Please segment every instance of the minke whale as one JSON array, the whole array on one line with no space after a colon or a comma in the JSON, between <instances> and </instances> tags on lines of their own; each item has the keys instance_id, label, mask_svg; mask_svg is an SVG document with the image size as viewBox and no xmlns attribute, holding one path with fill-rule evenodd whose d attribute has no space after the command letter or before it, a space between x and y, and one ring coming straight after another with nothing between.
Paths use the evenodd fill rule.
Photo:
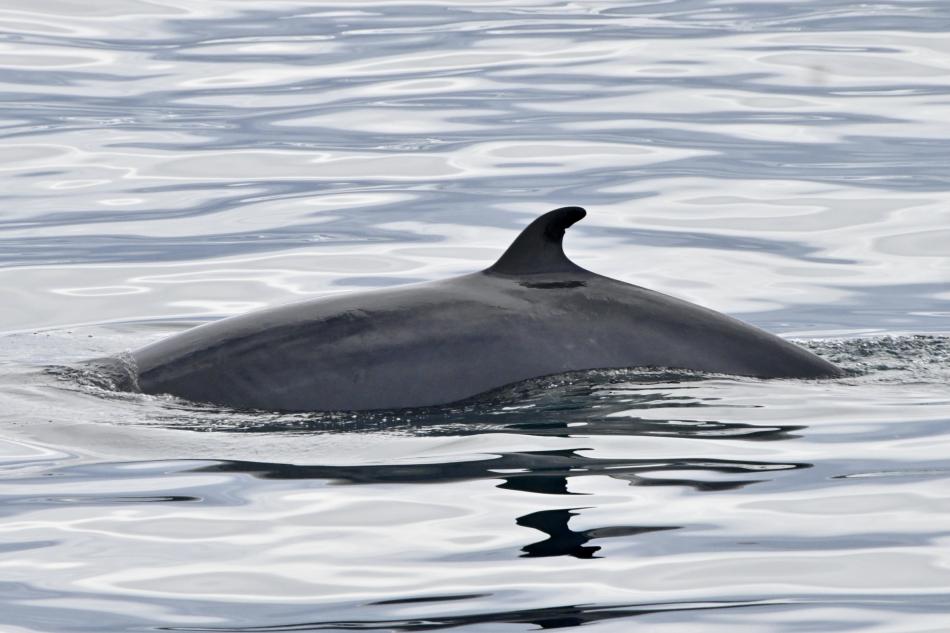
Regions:
<instances>
[{"instance_id":1,"label":"minke whale","mask_svg":"<svg viewBox=\"0 0 950 633\"><path fill-rule=\"evenodd\" d=\"M646 367L679 369L764 378L817 378L842 376L842 369L779 337L712 310L585 270L566 257L561 243L566 229L587 215L581 207L563 207L544 214L527 226L498 260L483 271L444 280L323 298L261 310L202 325L125 354L130 390L153 394L169 394L188 400L236 408L291 412L393 409L451 404L526 379L581 370Z\"/></svg>"}]
</instances>

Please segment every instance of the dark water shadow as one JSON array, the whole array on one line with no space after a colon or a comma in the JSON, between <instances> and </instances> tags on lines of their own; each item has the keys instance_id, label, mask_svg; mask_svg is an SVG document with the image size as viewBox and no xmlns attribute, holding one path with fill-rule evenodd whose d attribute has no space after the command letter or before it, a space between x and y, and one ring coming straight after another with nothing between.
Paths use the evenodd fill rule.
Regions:
<instances>
[{"instance_id":1,"label":"dark water shadow","mask_svg":"<svg viewBox=\"0 0 950 633\"><path fill-rule=\"evenodd\" d=\"M373 631L382 630L404 632L441 630L461 627L492 624L519 624L532 625L542 630L574 627L601 621L655 614L775 606L784 604L776 600L758 601L676 602L634 605L599 606L595 605L571 605L543 608L502 611L465 615L454 615L395 620L352 620L318 621L279 625L232 627L161 627L157 630L174 631L232 633L273 633L328 630L362 630Z\"/></svg>"},{"instance_id":2,"label":"dark water shadow","mask_svg":"<svg viewBox=\"0 0 950 633\"><path fill-rule=\"evenodd\" d=\"M762 481L762 473L810 468L812 464L730 460L711 458L670 458L636 459L594 458L581 454L579 449L504 453L477 460L439 463L367 465L344 466L336 465L310 465L241 461L221 461L196 467L190 472L241 473L263 479L297 480L302 479L320 479L339 484L430 484L489 479L501 481L497 488L550 495L576 495L568 490L568 482L573 477L603 475L627 482L631 485L688 487L698 491L731 490ZM714 475L746 475L740 479L724 481L708 481L685 477L657 478L650 474L677 471L705 472Z\"/></svg>"},{"instance_id":3,"label":"dark water shadow","mask_svg":"<svg viewBox=\"0 0 950 633\"><path fill-rule=\"evenodd\" d=\"M715 459L603 459L588 457L574 450L546 451L501 454L481 460L443 463L342 466L300 465L273 463L224 461L196 467L192 472L241 473L264 479L325 479L337 484L431 484L483 479L501 480L497 488L527 493L550 495L579 495L569 489L570 478L595 475L607 476L635 486L663 486L686 487L701 492L734 490L766 480L759 473L810 468L806 463L745 462ZM592 529L572 530L568 524L583 508L572 507L530 512L515 518L515 525L541 531L547 538L522 546L520 556L528 558L566 556L583 559L595 558L601 547L588 542L606 538L628 537L683 528L678 525L640 525L600 526ZM705 480L694 477L657 477L652 474L675 471L707 472L710 476L741 475L737 480Z\"/></svg>"},{"instance_id":4,"label":"dark water shadow","mask_svg":"<svg viewBox=\"0 0 950 633\"><path fill-rule=\"evenodd\" d=\"M587 545L591 540L606 538L630 536L652 532L678 529L682 526L614 526L575 531L571 529L568 524L571 518L578 515L583 508L545 510L518 517L516 525L532 528L547 535L546 539L525 546L521 548L523 558L567 556L583 559L594 558L596 553L601 550L600 546Z\"/></svg>"}]
</instances>

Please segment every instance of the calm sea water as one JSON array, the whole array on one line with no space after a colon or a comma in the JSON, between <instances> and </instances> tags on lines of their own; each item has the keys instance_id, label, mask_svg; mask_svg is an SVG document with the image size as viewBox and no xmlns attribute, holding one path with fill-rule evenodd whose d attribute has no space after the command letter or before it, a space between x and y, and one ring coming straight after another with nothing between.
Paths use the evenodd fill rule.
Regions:
<instances>
[{"instance_id":1,"label":"calm sea water","mask_svg":"<svg viewBox=\"0 0 950 633\"><path fill-rule=\"evenodd\" d=\"M261 2L197 0L18 1L0 8L0 579L0 629L5 633L191 631L266 633L325 630L502 632L560 628L658 633L943 632L950 630L950 9L946 2L520 0ZM227 412L167 398L105 392L59 367L132 348L207 320L290 301L446 277L487 267L528 220L552 207L577 204L591 213L568 233L566 251L585 268L710 306L797 340L854 371L836 381L769 381L618 370L552 378L513 387L469 407L367 414L276 415Z\"/></svg>"}]
</instances>

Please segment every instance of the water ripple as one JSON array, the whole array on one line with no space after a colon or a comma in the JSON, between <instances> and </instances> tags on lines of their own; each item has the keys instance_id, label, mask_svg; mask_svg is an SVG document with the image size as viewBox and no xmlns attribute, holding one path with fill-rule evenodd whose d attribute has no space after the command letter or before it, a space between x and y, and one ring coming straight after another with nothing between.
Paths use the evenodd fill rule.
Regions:
<instances>
[{"instance_id":1,"label":"water ripple","mask_svg":"<svg viewBox=\"0 0 950 633\"><path fill-rule=\"evenodd\" d=\"M948 209L950 137L950 4L923 0L875 2L451 0L291 0L275 3L130 0L74 4L39 0L0 8L0 289L0 629L65 633L92 631L524 630L588 626L601 630L786 631L937 631L946 628L950 499L947 494L950 404ZM591 211L565 241L568 254L586 268L725 311L804 343L850 371L836 381L765 381L658 371L589 372L528 381L461 405L415 411L289 415L227 411L171 399L115 392L106 376L75 368L82 360L115 354L200 322L288 301L435 279L485 268L538 212L570 203Z\"/></svg>"}]
</instances>

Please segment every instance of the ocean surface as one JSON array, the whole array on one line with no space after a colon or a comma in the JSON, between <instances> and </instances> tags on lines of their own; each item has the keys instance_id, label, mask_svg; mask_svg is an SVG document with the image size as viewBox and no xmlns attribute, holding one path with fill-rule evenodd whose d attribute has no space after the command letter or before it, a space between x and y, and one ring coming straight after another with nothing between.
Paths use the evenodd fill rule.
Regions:
<instances>
[{"instance_id":1,"label":"ocean surface","mask_svg":"<svg viewBox=\"0 0 950 633\"><path fill-rule=\"evenodd\" d=\"M510 632L560 628L643 633L946 633L950 623L950 3L940 1L478 0L430 1L16 0L0 4L0 631L7 633L418 631ZM847 378L821 381L761 380L630 369L551 377L513 386L473 404L410 411L289 415L229 411L173 399L107 391L75 368L85 359L119 353L210 320L292 301L438 279L486 268L534 216L565 204L586 206L590 215L567 233L566 252L583 267L711 307L800 342L849 370Z\"/></svg>"}]
</instances>

